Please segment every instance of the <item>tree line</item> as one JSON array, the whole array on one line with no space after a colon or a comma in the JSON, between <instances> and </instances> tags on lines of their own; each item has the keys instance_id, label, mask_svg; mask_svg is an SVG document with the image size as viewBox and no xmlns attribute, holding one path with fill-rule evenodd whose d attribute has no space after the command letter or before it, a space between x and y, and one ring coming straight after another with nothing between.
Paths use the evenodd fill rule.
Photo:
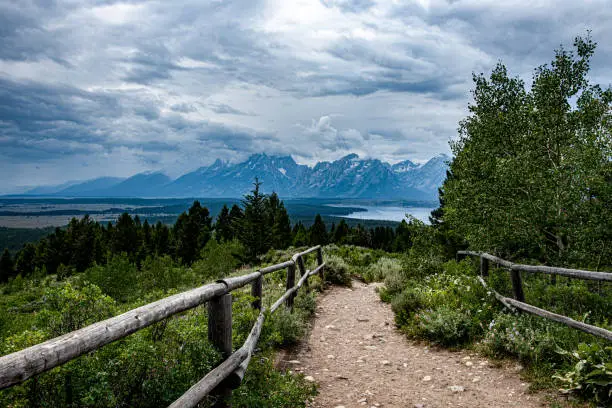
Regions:
<instances>
[{"instance_id":1,"label":"tree line","mask_svg":"<svg viewBox=\"0 0 612 408\"><path fill-rule=\"evenodd\" d=\"M261 255L272 249L284 249L290 246L325 245L330 243L354 245L400 252L408 248L414 231L409 222L404 221L395 228L389 227L366 228L360 225L351 227L342 219L328 227L318 213L312 225L307 228L301 221L292 226L283 202L276 193L262 194L260 181L256 180L252 191L244 197L240 205L235 204L230 208L224 205L214 221L206 207L195 201L187 211L179 215L174 225L170 226L159 222L152 225L146 220L141 221L140 217L122 213L115 223L101 224L87 215L81 218L73 218L65 228L56 228L54 232L37 242L26 243L13 258L6 248L0 258L0 281L4 282L17 275L28 276L37 272L44 274L57 274L61 277L84 271L91 266L105 264L111 255L124 253L130 261L139 266L149 257L169 255L184 265L189 265L198 259L202 250L211 238L221 242L238 240L245 248L241 263L253 263Z\"/></svg>"},{"instance_id":2,"label":"tree line","mask_svg":"<svg viewBox=\"0 0 612 408\"><path fill-rule=\"evenodd\" d=\"M436 213L445 229L463 238L473 249L491 252L511 259L530 258L542 263L556 265L579 265L599 270L612 265L612 88L605 89L589 81L590 62L597 44L588 36L575 38L574 50L558 49L552 62L535 68L531 87L526 87L522 79L511 76L503 64L499 62L488 78L484 74L474 75L473 103L469 107L470 115L460 122L458 139L450 144L455 156L440 193L441 207Z\"/></svg>"}]
</instances>

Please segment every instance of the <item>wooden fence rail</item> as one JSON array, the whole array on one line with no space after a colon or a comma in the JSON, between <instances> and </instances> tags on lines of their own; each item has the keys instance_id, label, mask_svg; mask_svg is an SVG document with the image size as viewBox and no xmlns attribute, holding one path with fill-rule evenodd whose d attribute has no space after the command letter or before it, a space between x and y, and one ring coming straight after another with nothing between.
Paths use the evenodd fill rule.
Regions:
<instances>
[{"instance_id":1,"label":"wooden fence rail","mask_svg":"<svg viewBox=\"0 0 612 408\"><path fill-rule=\"evenodd\" d=\"M293 300L302 286L306 286L309 277L318 273L324 278L324 265L321 246L315 246L303 252L297 253L288 261L260 269L255 272L240 276L227 278L175 295L157 301L129 311L118 316L105 320L14 353L0 357L0 390L23 382L32 377L61 365L80 356L172 316L208 302L208 324L209 340L218 348L226 359L173 403L170 407L194 407L206 396L212 392L221 397L218 406L228 406L226 400L231 394L231 389L240 385L258 341L267 312L261 305L262 288L264 275L287 268L287 284L285 293L270 307L269 313L274 313L283 303L291 310L293 306ZM232 321L231 310L231 291L252 284L251 292L256 299L251 306L261 311L245 343L237 350L232 353L231 334ZM304 256L315 252L317 256L317 267L311 271L306 270L304 264ZM299 282L295 284L296 264L299 268L301 276Z\"/></svg>"},{"instance_id":2,"label":"wooden fence rail","mask_svg":"<svg viewBox=\"0 0 612 408\"><path fill-rule=\"evenodd\" d=\"M580 279L602 281L612 281L612 273L606 272L596 272L563 268L516 264L489 254L485 253L470 251L458 251L457 256L476 256L480 258L480 274L479 281L487 290L491 291L498 300L505 306L513 311L517 309L526 312L555 321L599 337L612 341L612 332L606 329L580 322L565 316L561 315L536 307L525 302L521 277L520 272L523 271L533 273L542 273L565 276ZM503 296L488 286L483 278L488 276L489 268L489 261L496 263L510 270L514 299Z\"/></svg>"},{"instance_id":3,"label":"wooden fence rail","mask_svg":"<svg viewBox=\"0 0 612 408\"><path fill-rule=\"evenodd\" d=\"M580 279L600 281L607 281L612 282L612 273L608 272L598 272L565 268L534 265L515 264L511 262L486 253L471 251L458 251L457 254L465 256L466 255L477 256L485 260L490 261L512 270L534 273L541 273L557 275Z\"/></svg>"}]
</instances>

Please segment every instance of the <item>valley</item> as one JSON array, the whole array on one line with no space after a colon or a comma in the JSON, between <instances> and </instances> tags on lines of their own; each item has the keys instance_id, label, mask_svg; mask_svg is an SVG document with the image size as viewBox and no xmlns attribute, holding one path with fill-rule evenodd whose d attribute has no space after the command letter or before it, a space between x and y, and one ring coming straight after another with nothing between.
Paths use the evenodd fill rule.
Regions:
<instances>
[{"instance_id":1,"label":"valley","mask_svg":"<svg viewBox=\"0 0 612 408\"><path fill-rule=\"evenodd\" d=\"M101 223L114 222L124 211L134 216L138 215L141 220L148 220L151 225L159 221L166 224L173 224L180 213L188 209L194 199L189 198L181 199L111 198L0 198L0 227L15 228L41 228L67 225L73 217L81 217L87 214L93 219ZM284 199L292 223L301 222L306 225L310 225L316 214L321 214L324 220L329 223L337 222L342 218L351 226L360 223L368 227L396 225L408 213L427 223L429 214L436 206L436 201L384 200L332 199L304 198ZM216 217L223 205L240 204L240 199L226 198L200 198L199 201L210 210L212 216Z\"/></svg>"}]
</instances>

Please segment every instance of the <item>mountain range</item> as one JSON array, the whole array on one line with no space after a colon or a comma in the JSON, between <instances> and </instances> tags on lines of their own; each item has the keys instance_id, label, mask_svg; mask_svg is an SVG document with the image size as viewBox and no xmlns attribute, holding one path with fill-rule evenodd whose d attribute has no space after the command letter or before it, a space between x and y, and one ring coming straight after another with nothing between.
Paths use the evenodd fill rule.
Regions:
<instances>
[{"instance_id":1,"label":"mountain range","mask_svg":"<svg viewBox=\"0 0 612 408\"><path fill-rule=\"evenodd\" d=\"M354 153L331 162L319 162L313 167L297 164L291 156L272 156L265 154L254 154L244 162L232 164L218 159L212 165L203 167L173 179L160 172L140 173L128 178L103 177L82 182L66 183L56 186L40 186L28 191L25 195L39 195L62 197L225 197L241 197L253 188L253 182L256 177L263 183L262 187L265 192L275 191L283 198L311 197L316 198L350 198L431 200L437 197L437 190L444 180L450 157L443 154L434 157L424 164L416 164L408 160L391 165L376 159L361 159Z\"/></svg>"}]
</instances>

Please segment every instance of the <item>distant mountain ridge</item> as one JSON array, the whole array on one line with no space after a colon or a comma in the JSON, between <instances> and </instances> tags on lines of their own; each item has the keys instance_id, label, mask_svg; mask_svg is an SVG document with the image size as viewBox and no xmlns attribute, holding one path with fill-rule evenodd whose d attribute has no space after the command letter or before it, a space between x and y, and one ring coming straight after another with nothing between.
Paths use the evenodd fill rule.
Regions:
<instances>
[{"instance_id":1,"label":"distant mountain ridge","mask_svg":"<svg viewBox=\"0 0 612 408\"><path fill-rule=\"evenodd\" d=\"M26 195L45 195L71 197L228 197L241 197L253 188L252 184L256 176L262 182L264 191L269 192L274 191L284 198L304 197L323 198L411 199L416 200L431 200L437 198L437 190L444 180L448 166L449 156L441 154L420 165L407 160L392 165L377 159L360 159L358 155L351 154L331 162L319 162L313 167L297 164L291 156L271 156L264 153L251 155L245 162L232 164L218 159L212 164L185 174L173 180L161 172L140 173L128 178L103 177L79 183L54 187L38 187L27 192Z\"/></svg>"}]
</instances>

